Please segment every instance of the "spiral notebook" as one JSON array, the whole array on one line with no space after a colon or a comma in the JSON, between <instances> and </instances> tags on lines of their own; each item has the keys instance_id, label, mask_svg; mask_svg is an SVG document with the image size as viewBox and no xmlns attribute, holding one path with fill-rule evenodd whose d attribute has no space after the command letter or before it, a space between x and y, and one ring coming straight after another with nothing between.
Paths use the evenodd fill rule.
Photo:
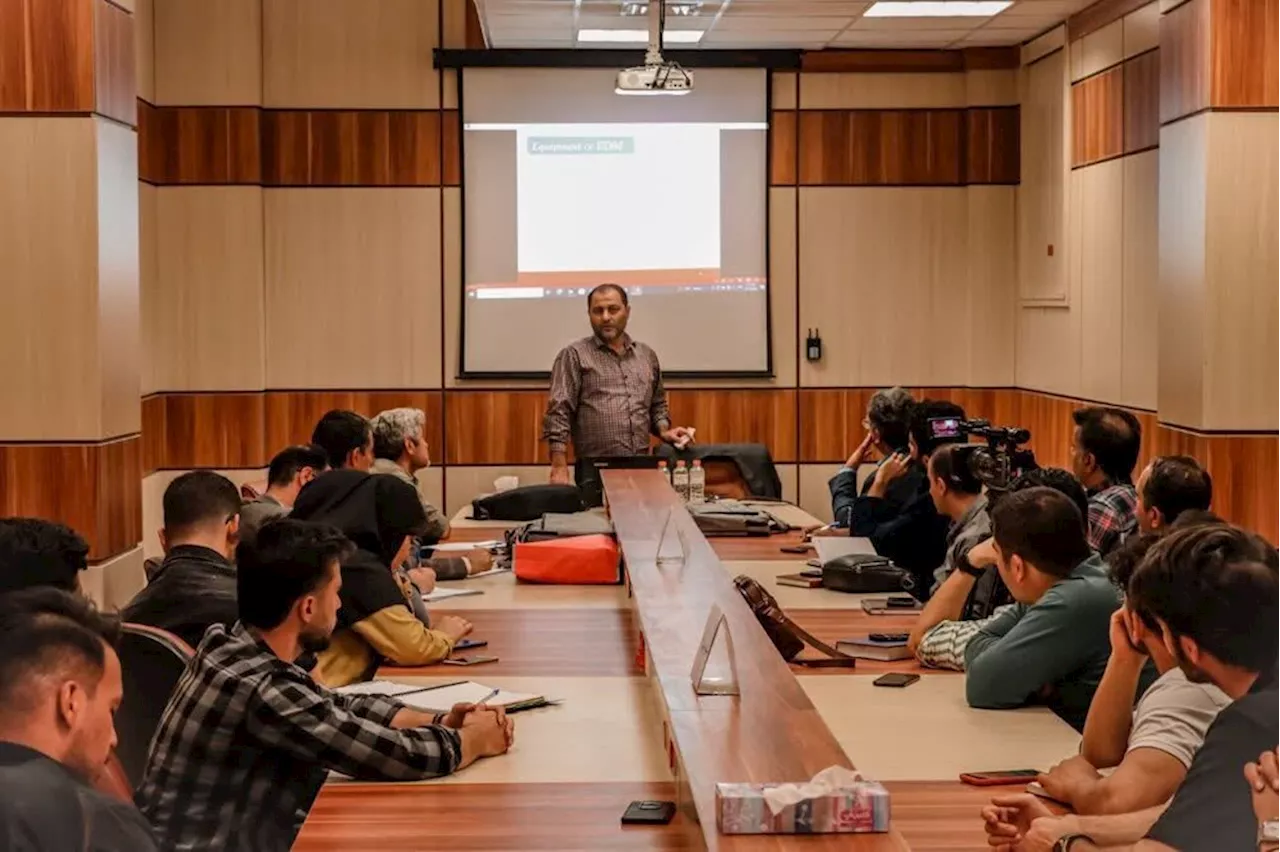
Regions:
<instances>
[{"instance_id":1,"label":"spiral notebook","mask_svg":"<svg viewBox=\"0 0 1280 852\"><path fill-rule=\"evenodd\" d=\"M479 703L493 692L493 688L476 682L462 680L427 686L418 686L390 681L376 680L340 688L334 691L344 694L384 695L421 710L438 713L448 712L454 705L461 703ZM550 705L554 703L543 696L499 689L496 695L483 702L489 707L502 707L508 714Z\"/></svg>"}]
</instances>

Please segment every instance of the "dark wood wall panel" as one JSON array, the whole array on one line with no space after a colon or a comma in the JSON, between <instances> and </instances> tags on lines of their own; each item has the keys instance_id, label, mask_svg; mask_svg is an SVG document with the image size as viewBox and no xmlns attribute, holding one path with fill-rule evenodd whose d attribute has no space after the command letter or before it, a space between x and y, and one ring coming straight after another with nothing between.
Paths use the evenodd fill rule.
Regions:
<instances>
[{"instance_id":1,"label":"dark wood wall panel","mask_svg":"<svg viewBox=\"0 0 1280 852\"><path fill-rule=\"evenodd\" d=\"M769 125L770 141L770 185L795 185L797 181L796 167L797 147L797 112L793 110L779 110L771 113Z\"/></svg>"},{"instance_id":2,"label":"dark wood wall panel","mask_svg":"<svg viewBox=\"0 0 1280 852\"><path fill-rule=\"evenodd\" d=\"M261 181L260 110L254 107L153 107L143 101L139 107L139 178L152 183L166 185L201 184L256 185Z\"/></svg>"},{"instance_id":3,"label":"dark wood wall panel","mask_svg":"<svg viewBox=\"0 0 1280 852\"><path fill-rule=\"evenodd\" d=\"M1118 66L1072 85L1072 166L1078 166L1119 156L1124 152L1124 66Z\"/></svg>"},{"instance_id":4,"label":"dark wood wall panel","mask_svg":"<svg viewBox=\"0 0 1280 852\"><path fill-rule=\"evenodd\" d=\"M446 391L444 402L444 417L446 441L445 464L461 465L506 464L544 464L550 462L546 446L541 440L542 420L546 408L547 394L544 390L506 390L484 391Z\"/></svg>"},{"instance_id":5,"label":"dark wood wall panel","mask_svg":"<svg viewBox=\"0 0 1280 852\"><path fill-rule=\"evenodd\" d=\"M136 72L134 22L132 14L104 0L94 0L94 45L96 112L131 126L136 124Z\"/></svg>"},{"instance_id":6,"label":"dark wood wall panel","mask_svg":"<svg viewBox=\"0 0 1280 852\"><path fill-rule=\"evenodd\" d=\"M27 91L28 33L26 23L25 8L27 0L0 0L0 111L8 112L25 110L28 106Z\"/></svg>"},{"instance_id":7,"label":"dark wood wall panel","mask_svg":"<svg viewBox=\"0 0 1280 852\"><path fill-rule=\"evenodd\" d=\"M1214 107L1240 108L1275 107L1280 103L1280 69L1277 45L1280 26L1280 0L1212 0L1209 65L1211 82L1210 101Z\"/></svg>"},{"instance_id":8,"label":"dark wood wall panel","mask_svg":"<svg viewBox=\"0 0 1280 852\"><path fill-rule=\"evenodd\" d=\"M1209 0L1190 0L1162 16L1160 22L1160 122L1165 123L1209 107L1209 59L1208 54L1210 10Z\"/></svg>"},{"instance_id":9,"label":"dark wood wall panel","mask_svg":"<svg viewBox=\"0 0 1280 852\"><path fill-rule=\"evenodd\" d=\"M94 77L95 66L94 57L95 4L103 0L0 0L0 111L63 112L92 112L95 108Z\"/></svg>"},{"instance_id":10,"label":"dark wood wall panel","mask_svg":"<svg viewBox=\"0 0 1280 852\"><path fill-rule=\"evenodd\" d=\"M288 445L309 442L315 424L330 409L348 409L370 418L383 410L400 407L409 407L423 410L426 416L425 438L433 454L439 456L443 441L443 405L441 391L431 390L335 391L322 390L300 391L269 390L263 394L265 401L265 447L264 458L268 461L273 454Z\"/></svg>"},{"instance_id":11,"label":"dark wood wall panel","mask_svg":"<svg viewBox=\"0 0 1280 852\"><path fill-rule=\"evenodd\" d=\"M837 110L800 112L798 126L798 142L800 153L798 178L801 185L961 185L963 178L962 137L962 109L932 110Z\"/></svg>"},{"instance_id":12,"label":"dark wood wall panel","mask_svg":"<svg viewBox=\"0 0 1280 852\"><path fill-rule=\"evenodd\" d=\"M33 516L58 521L77 531L90 545L90 560L104 560L135 547L141 539L141 447L137 435L107 443L67 445L49 444L0 445L0 516Z\"/></svg>"},{"instance_id":13,"label":"dark wood wall panel","mask_svg":"<svg viewBox=\"0 0 1280 852\"><path fill-rule=\"evenodd\" d=\"M796 391L792 389L732 389L692 390L670 389L668 393L673 425L689 425L697 428L697 440L703 443L762 443L768 446L775 462L791 462L797 459L797 425Z\"/></svg>"},{"instance_id":14,"label":"dark wood wall panel","mask_svg":"<svg viewBox=\"0 0 1280 852\"><path fill-rule=\"evenodd\" d=\"M437 111L291 111L265 110L263 118L264 185L277 186L436 186L441 184L441 114Z\"/></svg>"},{"instance_id":15,"label":"dark wood wall panel","mask_svg":"<svg viewBox=\"0 0 1280 852\"><path fill-rule=\"evenodd\" d=\"M965 183L970 184L1017 184L1020 179L1020 114L1018 106L971 108L965 110L966 139Z\"/></svg>"},{"instance_id":16,"label":"dark wood wall panel","mask_svg":"<svg viewBox=\"0 0 1280 852\"><path fill-rule=\"evenodd\" d=\"M1159 108L1160 54L1157 49L1128 59L1123 66L1123 89L1124 139L1123 150L1125 154L1157 147L1159 143Z\"/></svg>"},{"instance_id":17,"label":"dark wood wall panel","mask_svg":"<svg viewBox=\"0 0 1280 852\"><path fill-rule=\"evenodd\" d=\"M1277 471L1280 466L1279 444L1275 436L1232 435L1200 435L1161 425L1156 431L1155 448L1159 455L1184 454L1194 456L1207 468L1213 479L1213 510L1222 517L1260 533L1273 543L1280 541L1278 522L1280 518L1280 503L1276 500L1280 490Z\"/></svg>"},{"instance_id":18,"label":"dark wood wall panel","mask_svg":"<svg viewBox=\"0 0 1280 852\"><path fill-rule=\"evenodd\" d=\"M840 49L805 51L801 53L801 71L805 73L922 73L961 72L967 70L1004 70L1017 69L1021 63L1018 46L1006 47L977 47L960 50Z\"/></svg>"},{"instance_id":19,"label":"dark wood wall panel","mask_svg":"<svg viewBox=\"0 0 1280 852\"><path fill-rule=\"evenodd\" d=\"M166 469L184 469L200 467L233 468L250 468L264 466L272 451L264 444L263 395L257 392L244 393L178 393L165 395L163 430L166 451L159 467Z\"/></svg>"}]
</instances>

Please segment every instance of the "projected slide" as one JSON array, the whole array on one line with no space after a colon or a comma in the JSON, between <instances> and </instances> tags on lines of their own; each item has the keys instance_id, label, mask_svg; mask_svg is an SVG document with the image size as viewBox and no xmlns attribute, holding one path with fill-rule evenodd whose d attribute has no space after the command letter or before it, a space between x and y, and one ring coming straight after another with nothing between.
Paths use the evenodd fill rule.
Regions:
<instances>
[{"instance_id":1,"label":"projected slide","mask_svg":"<svg viewBox=\"0 0 1280 852\"><path fill-rule=\"evenodd\" d=\"M589 333L585 297L591 287L610 281L627 289L633 308L630 333L655 347L667 372L760 373L768 368L768 303L765 255L765 125L760 122L674 112L657 121L664 106L673 111L677 99L654 98L637 111L632 98L586 98L575 111L591 121L475 121L472 116L520 118L529 111L513 101L507 110L472 106L485 95L485 87L472 85L474 70L464 76L465 235L463 368L468 374L546 372L560 347ZM763 76L735 71L753 76L760 87L740 110L743 119L764 117ZM596 71L559 71L555 74L598 76ZM635 109L638 121L618 120ZM511 92L494 90L493 95L510 99Z\"/></svg>"}]
</instances>

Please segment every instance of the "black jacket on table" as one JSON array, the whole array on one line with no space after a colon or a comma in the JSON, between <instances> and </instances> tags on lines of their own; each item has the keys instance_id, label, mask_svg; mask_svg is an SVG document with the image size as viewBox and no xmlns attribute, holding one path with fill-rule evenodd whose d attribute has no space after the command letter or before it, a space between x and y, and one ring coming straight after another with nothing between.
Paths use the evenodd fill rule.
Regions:
<instances>
[{"instance_id":1,"label":"black jacket on table","mask_svg":"<svg viewBox=\"0 0 1280 852\"><path fill-rule=\"evenodd\" d=\"M862 494L849 501L846 516L850 536L869 538L878 554L887 558L911 574L916 583L912 592L921 602L928 599L933 582L933 572L943 563L950 520L937 512L928 491L927 477L922 466L914 462L901 477L892 483L883 498ZM831 486L834 501L838 483L833 479Z\"/></svg>"},{"instance_id":2,"label":"black jacket on table","mask_svg":"<svg viewBox=\"0 0 1280 852\"><path fill-rule=\"evenodd\" d=\"M207 628L214 624L233 625L238 618L236 572L234 564L216 551L198 545L181 545L171 548L147 584L124 609L123 617L126 622L142 624L163 629L178 636L194 649L199 645Z\"/></svg>"}]
</instances>

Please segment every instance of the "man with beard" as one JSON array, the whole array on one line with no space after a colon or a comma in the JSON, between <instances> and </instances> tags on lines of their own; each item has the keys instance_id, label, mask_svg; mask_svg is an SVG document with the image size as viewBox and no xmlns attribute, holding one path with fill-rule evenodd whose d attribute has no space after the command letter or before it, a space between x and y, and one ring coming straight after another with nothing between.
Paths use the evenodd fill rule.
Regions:
<instances>
[{"instance_id":1,"label":"man with beard","mask_svg":"<svg viewBox=\"0 0 1280 852\"><path fill-rule=\"evenodd\" d=\"M1275 848L1276 823L1269 819L1259 827L1252 806L1250 781L1240 769L1277 745L1279 707L1277 699L1277 559L1275 549L1257 536L1230 525L1210 523L1174 530L1153 546L1134 573L1127 590L1130 608L1157 624L1166 648L1190 683L1212 683L1233 700L1210 725L1184 779L1168 804L1122 815L1054 817L1044 805L1030 796L997 797L983 813L990 845L1025 852L1089 852L1100 849L1142 852L1211 852Z\"/></svg>"},{"instance_id":2,"label":"man with beard","mask_svg":"<svg viewBox=\"0 0 1280 852\"><path fill-rule=\"evenodd\" d=\"M578 464L577 479L580 486L586 479L584 462L590 459L648 454L651 434L668 443L682 446L693 440L693 429L672 426L658 357L650 347L631 338L625 331L630 315L628 295L617 284L601 284L588 293L588 307L593 336L578 340L561 350L554 362L547 410L543 422L543 439L548 442L552 465L550 482L568 485L567 446L572 439Z\"/></svg>"},{"instance_id":3,"label":"man with beard","mask_svg":"<svg viewBox=\"0 0 1280 852\"><path fill-rule=\"evenodd\" d=\"M340 560L352 546L334 528L283 518L264 524L255 541L243 543L237 553L239 620L232 628L211 627L171 696L151 748L147 770L136 798L165 850L287 850L330 770L364 781L413 781L450 774L480 758L505 753L512 743L513 727L500 708L458 704L447 714L429 715L382 696L337 694L319 685L293 661L327 646L339 610Z\"/></svg>"}]
</instances>

